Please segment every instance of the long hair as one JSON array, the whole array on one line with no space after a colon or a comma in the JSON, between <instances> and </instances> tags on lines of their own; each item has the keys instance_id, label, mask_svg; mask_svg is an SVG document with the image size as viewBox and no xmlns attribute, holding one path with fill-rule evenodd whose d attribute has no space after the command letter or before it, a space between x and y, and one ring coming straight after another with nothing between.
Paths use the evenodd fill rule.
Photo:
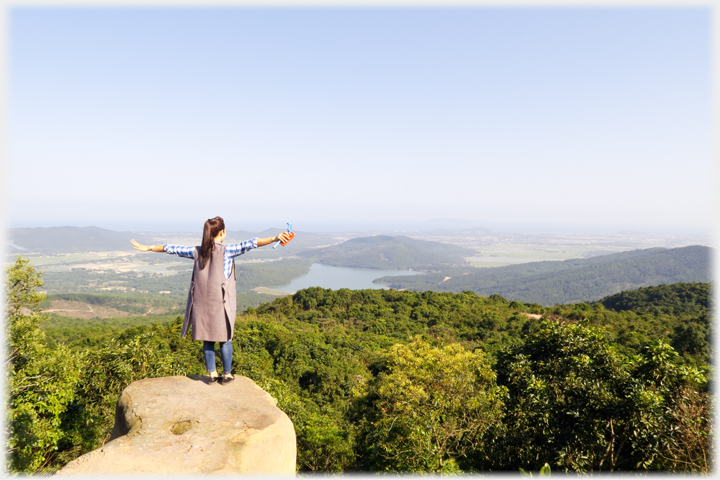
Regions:
<instances>
[{"instance_id":1,"label":"long hair","mask_svg":"<svg viewBox=\"0 0 720 480\"><path fill-rule=\"evenodd\" d=\"M224 220L218 216L206 221L204 225L202 241L200 251L200 257L201 269L205 268L213 250L214 244L214 239L221 231L225 229Z\"/></svg>"}]
</instances>

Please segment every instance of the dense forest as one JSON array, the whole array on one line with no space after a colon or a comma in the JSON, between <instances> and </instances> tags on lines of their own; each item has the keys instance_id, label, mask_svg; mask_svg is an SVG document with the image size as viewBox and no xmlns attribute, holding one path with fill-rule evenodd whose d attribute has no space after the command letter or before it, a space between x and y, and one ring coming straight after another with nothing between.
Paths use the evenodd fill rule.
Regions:
<instances>
[{"instance_id":1,"label":"dense forest","mask_svg":"<svg viewBox=\"0 0 720 480\"><path fill-rule=\"evenodd\" d=\"M482 296L470 291L459 293L309 288L247 310L236 319L233 365L235 373L250 377L272 395L296 426L299 472L464 472L538 470L546 464L555 472L640 471L711 471L711 392L711 283L678 283L625 292L595 301L545 307L496 295ZM6 273L8 333L8 470L15 472L52 472L78 456L102 445L110 437L118 394L132 381L156 376L205 374L200 343L178 337L183 318L174 316L161 323L115 326L108 332L89 322L80 322L50 336L41 313L40 273L20 258Z\"/></svg>"},{"instance_id":2,"label":"dense forest","mask_svg":"<svg viewBox=\"0 0 720 480\"><path fill-rule=\"evenodd\" d=\"M470 290L485 296L497 294L520 301L552 305L560 303L573 303L598 299L626 290L653 285L684 282L707 282L711 280L710 258L712 249L704 246L690 246L670 249L656 248L624 252L581 259L536 262L493 268L476 269L471 267L447 269L423 275L398 277L386 276L375 281L394 288L420 291L429 290L455 292Z\"/></svg>"}]
</instances>

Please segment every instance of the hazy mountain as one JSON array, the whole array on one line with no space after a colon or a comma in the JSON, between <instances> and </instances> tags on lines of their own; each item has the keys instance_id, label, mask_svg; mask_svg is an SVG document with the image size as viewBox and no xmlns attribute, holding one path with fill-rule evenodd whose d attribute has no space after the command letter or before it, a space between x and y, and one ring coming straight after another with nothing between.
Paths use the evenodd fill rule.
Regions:
<instances>
[{"instance_id":1,"label":"hazy mountain","mask_svg":"<svg viewBox=\"0 0 720 480\"><path fill-rule=\"evenodd\" d=\"M15 228L7 230L10 243L7 248L7 252L12 254L43 253L47 254L128 250L133 248L129 240L134 239L141 243L147 243L151 242L143 235L131 232L119 232L92 226L86 227L63 226L59 227Z\"/></svg>"},{"instance_id":2,"label":"hazy mountain","mask_svg":"<svg viewBox=\"0 0 720 480\"><path fill-rule=\"evenodd\" d=\"M321 263L334 266L385 269L415 269L448 267L466 264L463 257L471 255L475 252L464 247L437 242L418 240L403 236L392 236L378 235L378 236L354 238L334 246L301 252L297 255L308 258L315 258Z\"/></svg>"},{"instance_id":3,"label":"hazy mountain","mask_svg":"<svg viewBox=\"0 0 720 480\"><path fill-rule=\"evenodd\" d=\"M133 250L130 240L134 239L143 244L158 244L164 242L160 233L119 232L92 226L88 227L63 226L59 227L16 228L8 229L8 238L7 253L12 254L29 254L38 253L49 254ZM287 245L276 250L265 248L254 251L253 257L279 257L293 255L301 250L335 243L330 235L300 232L296 232L296 237ZM228 231L225 244L238 243L256 237L273 237L287 228L271 228L261 232L239 231ZM194 240L182 244L195 245L199 243L201 236L199 231Z\"/></svg>"},{"instance_id":4,"label":"hazy mountain","mask_svg":"<svg viewBox=\"0 0 720 480\"><path fill-rule=\"evenodd\" d=\"M448 270L441 273L407 277L383 277L382 282L393 288L421 291L425 290L459 292L470 290L484 296L498 294L506 298L520 301L549 305L597 300L623 291L642 287L681 282L711 282L711 248L702 246L690 246L675 249L656 248L624 252L583 259L535 262L488 269L467 268Z\"/></svg>"},{"instance_id":5,"label":"hazy mountain","mask_svg":"<svg viewBox=\"0 0 720 480\"><path fill-rule=\"evenodd\" d=\"M251 256L255 258L271 259L296 255L301 251L313 248L335 244L339 241L334 239L333 235L322 233L315 233L295 231L295 236L289 243L284 246L279 246L274 250L271 245L258 249L252 251ZM282 232L286 231L287 227L283 228L272 228L264 230L260 232L238 231L228 231L224 243L227 244L239 243L256 237L261 238L273 237Z\"/></svg>"}]
</instances>

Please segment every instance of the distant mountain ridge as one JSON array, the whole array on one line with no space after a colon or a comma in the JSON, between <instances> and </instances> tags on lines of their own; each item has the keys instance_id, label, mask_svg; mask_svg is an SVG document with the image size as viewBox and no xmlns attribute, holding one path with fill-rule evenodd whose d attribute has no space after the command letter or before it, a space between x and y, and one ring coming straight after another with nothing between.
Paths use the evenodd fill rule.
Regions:
<instances>
[{"instance_id":1,"label":"distant mountain ridge","mask_svg":"<svg viewBox=\"0 0 720 480\"><path fill-rule=\"evenodd\" d=\"M9 243L7 253L23 254L28 253L46 253L44 254L110 251L127 250L133 248L129 240L134 239L141 243L147 243L148 239L144 235L132 232L119 232L92 226L88 227L61 226L55 227L15 228L8 230Z\"/></svg>"},{"instance_id":2,"label":"distant mountain ridge","mask_svg":"<svg viewBox=\"0 0 720 480\"><path fill-rule=\"evenodd\" d=\"M509 299L548 306L558 304L592 301L627 290L643 287L682 282L710 282L712 278L710 257L713 249L703 246L691 246L671 249L657 248L630 251L581 259L537 262L486 269L465 268L449 270L441 273L407 277L386 277L376 280L396 289L446 291L458 293L467 290L486 296L497 294Z\"/></svg>"},{"instance_id":3,"label":"distant mountain ridge","mask_svg":"<svg viewBox=\"0 0 720 480\"><path fill-rule=\"evenodd\" d=\"M464 247L437 242L418 240L403 236L398 236L376 235L378 236L354 238L334 246L300 252L298 255L307 258L316 258L321 264L343 267L386 269L411 269L449 267L467 264L464 257L472 255L474 251Z\"/></svg>"},{"instance_id":4,"label":"distant mountain ridge","mask_svg":"<svg viewBox=\"0 0 720 480\"><path fill-rule=\"evenodd\" d=\"M270 259L291 256L295 255L305 250L335 243L329 235L294 230L295 236L288 244L276 248L268 247L256 249L251 252L252 258L259 258ZM227 236L224 242L226 245L237 243L257 237L262 238L273 237L286 230L286 228L270 228L260 232L240 231L227 231Z\"/></svg>"},{"instance_id":5,"label":"distant mountain ridge","mask_svg":"<svg viewBox=\"0 0 720 480\"><path fill-rule=\"evenodd\" d=\"M52 227L12 228L8 230L8 236L7 253L20 255L27 254L50 254L133 250L130 240L134 239L143 244L159 243L156 237L162 237L163 233L151 233L116 231L93 226L86 227L68 226ZM298 232L296 238L284 248L270 251L263 249L264 256L277 256L288 255L305 248L310 248L317 245L327 244L327 238L322 235ZM285 230L285 228L270 228L261 232L239 231L228 231L225 244L237 243L257 237L272 237ZM193 245L199 244L202 232L200 227L197 232L197 238L188 244ZM253 256L258 256L257 251Z\"/></svg>"}]
</instances>

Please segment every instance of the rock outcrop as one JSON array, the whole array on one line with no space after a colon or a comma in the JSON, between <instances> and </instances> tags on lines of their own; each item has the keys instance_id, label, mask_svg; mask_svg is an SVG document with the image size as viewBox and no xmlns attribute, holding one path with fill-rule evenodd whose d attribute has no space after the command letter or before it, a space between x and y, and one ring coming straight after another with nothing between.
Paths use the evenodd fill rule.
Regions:
<instances>
[{"instance_id":1,"label":"rock outcrop","mask_svg":"<svg viewBox=\"0 0 720 480\"><path fill-rule=\"evenodd\" d=\"M58 475L83 474L274 474L295 475L296 441L294 427L287 415L276 407L271 396L248 378L239 376L228 384L210 384L205 376L146 378L131 384L122 391L117 404L115 424L110 440L104 446L76 459L57 472Z\"/></svg>"}]
</instances>

